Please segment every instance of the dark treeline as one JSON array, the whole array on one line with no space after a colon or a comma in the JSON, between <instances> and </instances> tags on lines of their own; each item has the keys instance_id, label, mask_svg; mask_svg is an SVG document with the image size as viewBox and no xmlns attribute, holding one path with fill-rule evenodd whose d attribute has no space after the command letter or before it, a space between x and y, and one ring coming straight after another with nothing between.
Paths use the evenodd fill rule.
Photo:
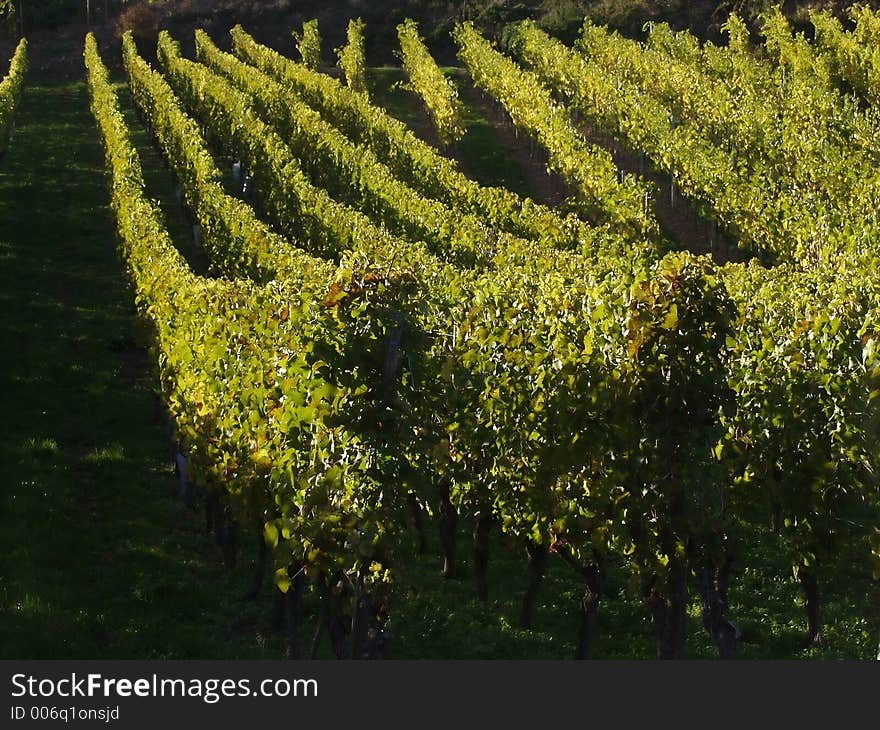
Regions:
<instances>
[{"instance_id":1,"label":"dark treeline","mask_svg":"<svg viewBox=\"0 0 880 730\"><path fill-rule=\"evenodd\" d=\"M573 40L585 16L632 36L638 36L647 21L666 21L677 29L686 29L714 41L722 40L720 28L730 11L736 11L757 29L760 14L777 3L769 0L384 0L135 0L0 0L6 35L12 36L87 24L120 34L127 28L148 41L164 27L184 38L197 26L219 35L239 21L267 42L284 43L303 20L318 18L326 52L343 43L347 19L361 16L367 23L367 44L372 47L375 63L394 62L393 50L396 46L396 25L408 16L417 20L432 49L448 63L455 57L448 33L457 20L472 20L483 31L500 38L507 24L529 17L537 20L544 29L566 41ZM842 15L852 3L833 0L822 2L798 0L780 3L793 22L809 32L804 9L822 6ZM877 6L879 0L867 0L861 4Z\"/></svg>"}]
</instances>

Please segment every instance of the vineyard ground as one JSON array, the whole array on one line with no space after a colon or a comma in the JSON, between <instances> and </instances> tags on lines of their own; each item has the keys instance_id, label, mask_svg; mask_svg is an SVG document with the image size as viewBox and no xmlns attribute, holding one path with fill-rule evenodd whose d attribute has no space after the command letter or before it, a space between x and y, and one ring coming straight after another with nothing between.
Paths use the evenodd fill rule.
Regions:
<instances>
[{"instance_id":1,"label":"vineyard ground","mask_svg":"<svg viewBox=\"0 0 880 730\"><path fill-rule=\"evenodd\" d=\"M117 254L102 154L81 72L74 81L40 72L36 63L23 97L15 142L0 162L0 299L2 303L0 377L7 412L0 447L0 658L263 658L283 656L283 631L273 626L274 600L267 589L258 601L240 601L251 579L255 539L244 535L242 556L235 570L224 571L218 548L204 535L202 516L178 502L170 449L151 389L152 371L135 326L134 311ZM439 574L439 542L434 524L428 522L429 551L427 557L403 561L392 592L390 655L399 658L565 658L572 655L580 585L561 561L552 561L539 600L534 630L516 628L525 577L524 556L495 533L491 547L489 605L483 606L474 597L467 524L460 525L461 577L445 582ZM870 658L876 650L866 575L859 570L865 545L846 543L838 570L823 573L827 648L802 651L803 615L797 588L781 552L764 531L748 542L749 571L735 576L730 614L743 630L742 656L754 658ZM653 643L647 613L639 599L627 593L624 575L612 571L600 616L595 655L602 658L652 657ZM490 123L484 119L459 146L467 169L485 182L503 182L528 194L527 178L506 157ZM204 265L188 247L189 229L165 171L123 93L127 116L144 160L150 195L161 200L172 232L197 269ZM392 86L400 71L373 70L376 95L404 120L420 114L414 100ZM689 657L713 657L693 600L689 612ZM315 597L309 594L305 611L314 616Z\"/></svg>"},{"instance_id":2,"label":"vineyard ground","mask_svg":"<svg viewBox=\"0 0 880 730\"><path fill-rule=\"evenodd\" d=\"M240 607L218 599L229 591L230 577L222 572L211 544L199 533L200 520L174 500L175 482L163 429L156 416L147 354L137 343L131 298L115 248L115 223L109 209L102 148L89 110L85 81L62 83L32 73L22 101L16 138L0 164L0 236L2 299L0 378L6 413L0 447L3 492L0 519L0 653L5 658L268 656L273 637L256 630L244 634L229 628L242 620ZM151 180L163 182L162 170L152 170Z\"/></svg>"}]
</instances>

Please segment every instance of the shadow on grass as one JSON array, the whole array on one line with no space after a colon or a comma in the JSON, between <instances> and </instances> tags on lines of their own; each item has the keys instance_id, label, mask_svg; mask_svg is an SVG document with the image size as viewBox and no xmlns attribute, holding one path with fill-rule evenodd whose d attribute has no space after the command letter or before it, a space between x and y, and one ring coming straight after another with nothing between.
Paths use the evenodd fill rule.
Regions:
<instances>
[{"instance_id":1,"label":"shadow on grass","mask_svg":"<svg viewBox=\"0 0 880 730\"><path fill-rule=\"evenodd\" d=\"M86 84L30 78L22 102L14 141L0 163L0 344L0 379L6 414L0 446L0 650L2 658L69 658L260 657L281 655L280 639L268 625L272 598L246 605L237 600L249 583L248 565L232 573L223 572L219 552L203 534L201 517L177 503L169 448L151 388L154 381L147 353L139 343L132 299L116 249L115 229L100 142L89 110ZM156 156L144 160L152 196L165 180L160 197L174 194ZM177 232L186 231L186 224L177 208ZM175 211L165 204L173 224Z\"/></svg>"}]
</instances>

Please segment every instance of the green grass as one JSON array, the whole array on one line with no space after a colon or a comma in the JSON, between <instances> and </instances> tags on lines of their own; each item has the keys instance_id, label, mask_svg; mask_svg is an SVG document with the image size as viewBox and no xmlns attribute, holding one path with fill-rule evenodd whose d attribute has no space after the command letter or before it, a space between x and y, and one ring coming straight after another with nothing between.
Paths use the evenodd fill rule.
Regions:
<instances>
[{"instance_id":1,"label":"green grass","mask_svg":"<svg viewBox=\"0 0 880 730\"><path fill-rule=\"evenodd\" d=\"M244 535L242 558L234 571L223 570L219 550L204 533L202 516L178 501L169 442L152 392L153 376L115 245L115 229L100 143L89 111L85 84L32 79L24 95L15 142L0 162L0 346L0 382L6 407L0 454L0 658L251 658L284 656L283 636L272 624L274 601L270 590L253 603L240 600L251 578L254 536ZM489 604L475 599L467 523L460 526L461 578L442 579L436 528L428 522L429 554L415 558L411 544L404 547L391 594L390 655L401 658L567 658L573 654L577 605L583 588L574 574L559 560L552 559L532 630L518 629L517 618L526 575L524 555L496 532L491 547ZM877 617L869 602L871 583L865 567L863 540L844 540L838 567L821 572L827 648L802 651L803 617L798 589L775 536L762 529L749 527L731 596L731 617L743 627L743 658L871 658L876 655ZM611 570L596 637L596 658L653 657L652 629L642 602L628 592L625 571ZM199 271L205 262L189 243L189 224L176 202L169 175L123 94L122 102L144 162L149 195L160 200L173 236ZM391 87L396 74L380 69L372 76L385 84L382 98L401 119L417 113L412 96ZM689 621L688 656L709 657L714 655L692 603ZM511 175L487 134L486 174ZM311 590L306 597L307 635L311 634L316 598Z\"/></svg>"},{"instance_id":2,"label":"green grass","mask_svg":"<svg viewBox=\"0 0 880 730\"><path fill-rule=\"evenodd\" d=\"M461 578L446 581L440 576L439 541L430 533L431 550L427 557L403 560L392 596L390 623L395 658L564 659L574 655L578 605L584 590L574 572L557 557L550 555L547 577L539 595L534 627L529 631L518 627L520 604L526 583L525 553L496 533L492 543L489 580L490 600L485 606L475 599L468 524L460 528L459 554L464 564ZM799 586L794 580L777 537L764 528L745 525L742 552L731 588L729 617L743 630L737 654L745 659L814 659L875 658L877 650L878 615L871 598L871 578L865 559L867 540L843 540L837 565L820 567L823 632L828 643L823 648L802 648L806 627ZM600 610L594 649L595 659L654 658L653 626L643 602L630 590L628 574L622 565L610 566ZM687 657L712 659L718 655L701 624L698 599L692 588L688 617Z\"/></svg>"},{"instance_id":3,"label":"green grass","mask_svg":"<svg viewBox=\"0 0 880 730\"><path fill-rule=\"evenodd\" d=\"M269 627L271 600L249 605L236 600L249 579L247 565L231 575L222 571L219 552L201 533L201 517L176 501L171 455L151 389L152 374L147 353L139 343L132 300L115 247L115 222L109 208L103 154L91 116L84 82L49 84L31 78L20 107L17 136L0 163L0 348L0 380L6 409L0 446L0 652L3 658L65 658L266 657L280 654L280 637ZM147 159L152 195L163 198L169 212L170 176L159 167L156 156ZM178 210L171 227L185 238L187 227Z\"/></svg>"}]
</instances>

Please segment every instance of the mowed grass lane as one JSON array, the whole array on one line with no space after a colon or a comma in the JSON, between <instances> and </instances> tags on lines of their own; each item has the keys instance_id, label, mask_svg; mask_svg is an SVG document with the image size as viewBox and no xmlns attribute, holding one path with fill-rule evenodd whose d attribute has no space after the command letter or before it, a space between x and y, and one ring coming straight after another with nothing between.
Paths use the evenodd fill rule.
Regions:
<instances>
[{"instance_id":1,"label":"mowed grass lane","mask_svg":"<svg viewBox=\"0 0 880 730\"><path fill-rule=\"evenodd\" d=\"M221 569L219 552L202 532L200 516L177 501L170 448L151 388L154 380L142 334L138 336L133 302L116 249L115 226L100 140L90 110L83 70L75 81L58 81L33 70L28 77L13 143L0 162L0 382L4 408L0 437L0 658L76 658L253 657L281 655L280 640L267 625L270 606L237 601L249 579L246 564L232 576ZM170 178L154 154L144 159L152 194L174 199ZM31 47L32 67L39 68L40 47ZM142 128L137 138L142 150L150 150ZM67 51L81 64L81 46ZM186 229L182 218L171 228Z\"/></svg>"}]
</instances>

